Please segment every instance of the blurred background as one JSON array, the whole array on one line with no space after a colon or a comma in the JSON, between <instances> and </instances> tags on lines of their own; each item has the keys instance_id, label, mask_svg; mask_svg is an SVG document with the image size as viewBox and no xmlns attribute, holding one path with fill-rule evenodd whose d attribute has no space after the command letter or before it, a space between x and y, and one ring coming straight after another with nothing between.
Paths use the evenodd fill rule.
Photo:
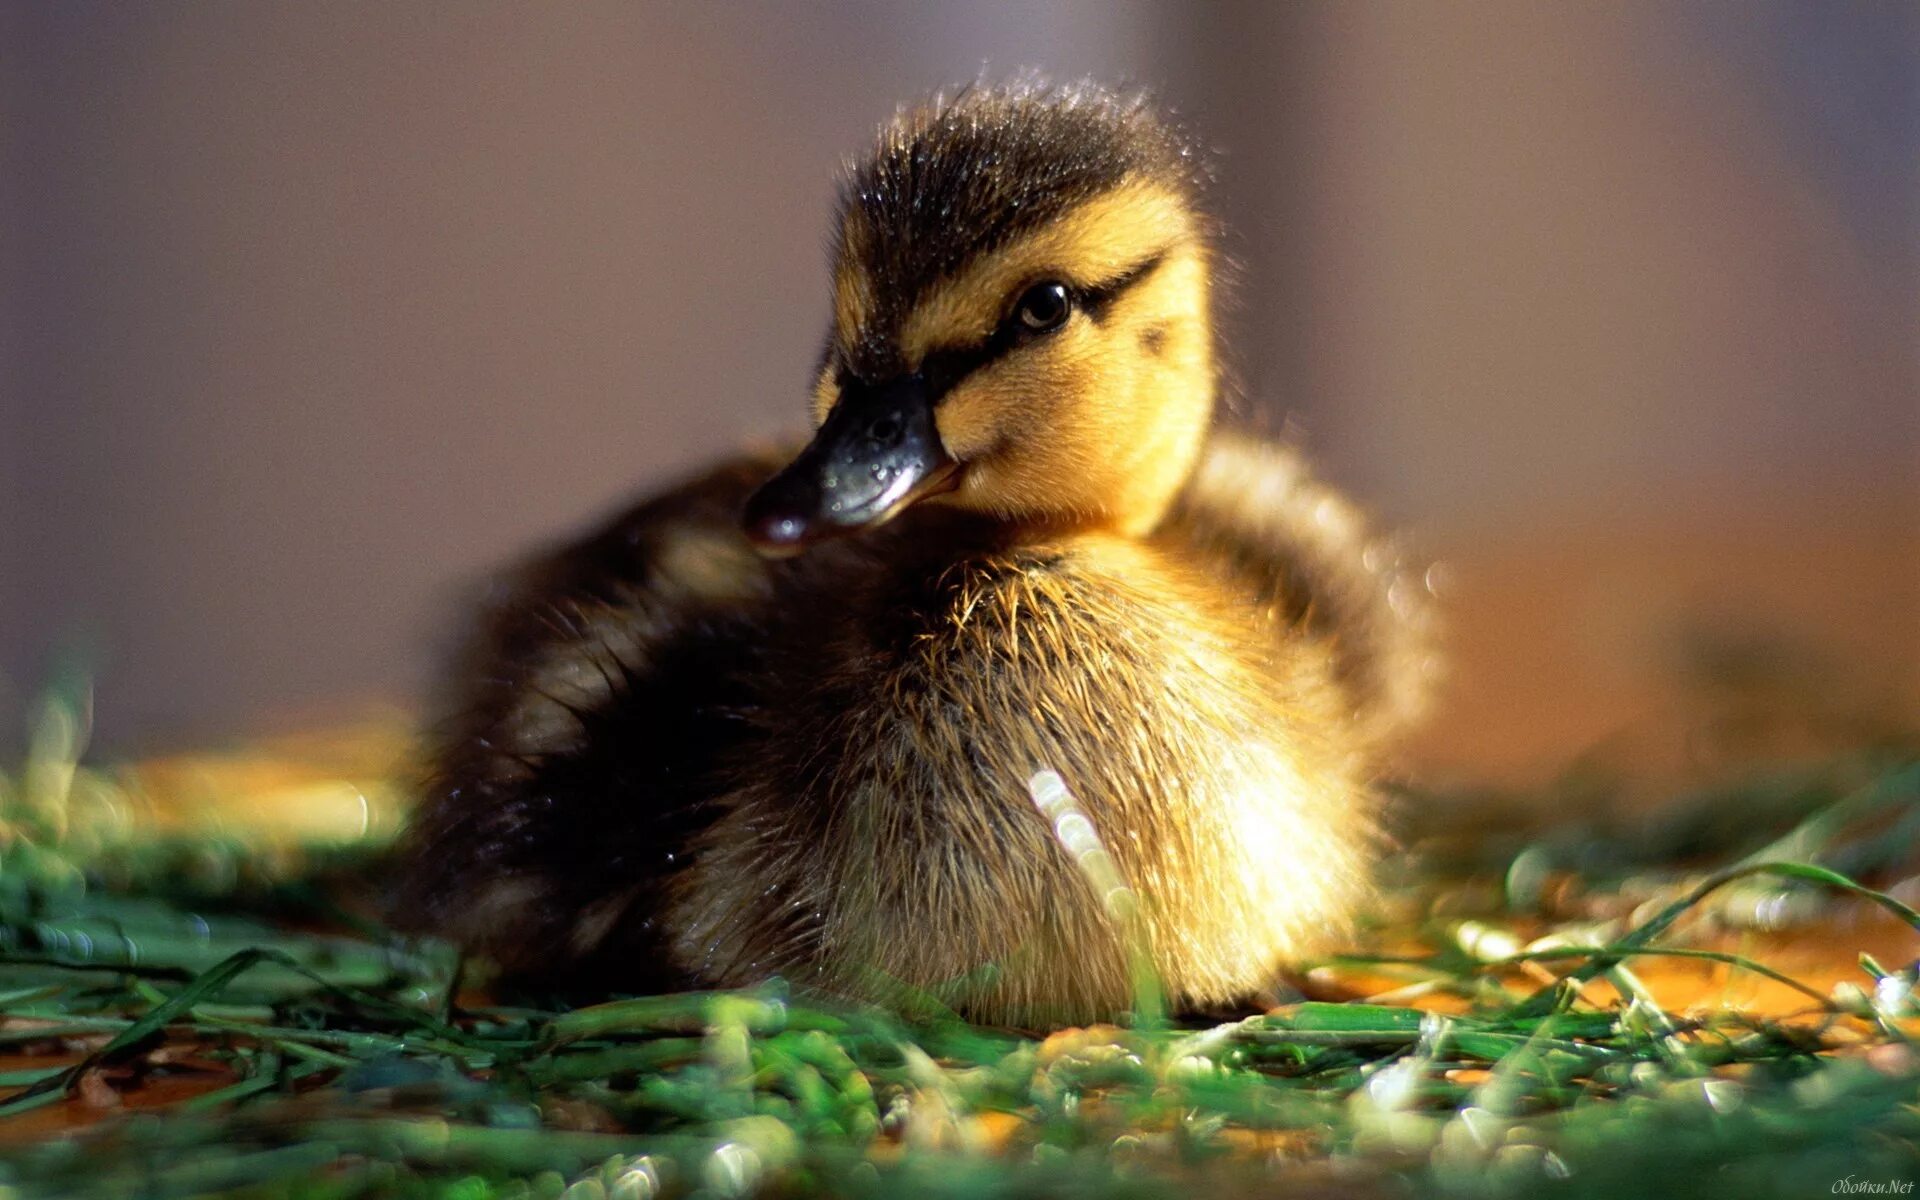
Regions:
<instances>
[{"instance_id":1,"label":"blurred background","mask_svg":"<svg viewBox=\"0 0 1920 1200\"><path fill-rule=\"evenodd\" d=\"M795 428L827 311L823 243L837 165L897 103L942 84L1029 67L1152 85L1221 153L1221 207L1244 278L1232 325L1243 420L1296 434L1330 474L1441 560L1454 673L1416 760L1431 771L1525 778L1649 728L1684 762L1698 721L1744 721L1770 740L1820 735L1819 720L1784 733L1742 705L1774 691L1814 692L1834 725L1912 722L1920 700L1920 8L1907 3L1187 3L905 4L840 0L812 5L4 4L0 17L0 735L60 662L95 672L99 737L111 752L137 752L325 721L417 695L478 573L752 437Z\"/></svg>"}]
</instances>

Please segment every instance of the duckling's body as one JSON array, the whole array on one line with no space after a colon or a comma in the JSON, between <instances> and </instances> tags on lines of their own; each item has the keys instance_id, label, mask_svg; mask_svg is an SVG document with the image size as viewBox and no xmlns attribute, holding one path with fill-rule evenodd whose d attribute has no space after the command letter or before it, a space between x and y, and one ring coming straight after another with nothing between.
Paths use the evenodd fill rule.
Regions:
<instances>
[{"instance_id":1,"label":"duckling's body","mask_svg":"<svg viewBox=\"0 0 1920 1200\"><path fill-rule=\"evenodd\" d=\"M975 1018L1033 1024L1113 1016L1131 996L1122 928L1029 793L1037 774L1057 772L1134 894L1155 967L1176 1003L1216 1005L1260 990L1280 964L1327 946L1364 893L1376 833L1368 787L1378 749L1418 692L1418 633L1389 600L1395 574L1350 511L1281 447L1207 430L1213 402L1208 243L1184 150L1143 107L1096 92L1028 89L970 94L899 118L856 178L843 215L836 271L836 331L815 394L821 432L798 460L744 457L650 500L503 584L455 683L445 741L413 840L406 910L517 971L587 978L619 990L750 983L773 974L865 996L928 989Z\"/></svg>"}]
</instances>

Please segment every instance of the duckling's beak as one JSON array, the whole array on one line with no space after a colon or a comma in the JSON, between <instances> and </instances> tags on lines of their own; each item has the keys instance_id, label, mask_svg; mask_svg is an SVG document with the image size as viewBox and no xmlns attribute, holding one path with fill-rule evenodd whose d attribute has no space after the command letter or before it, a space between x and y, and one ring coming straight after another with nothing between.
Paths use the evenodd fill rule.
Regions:
<instances>
[{"instance_id":1,"label":"duckling's beak","mask_svg":"<svg viewBox=\"0 0 1920 1200\"><path fill-rule=\"evenodd\" d=\"M951 489L957 482L957 465L941 444L934 418L935 395L917 373L876 385L849 383L808 447L790 464L754 493L745 507L744 524L747 537L765 554L795 553L815 543L880 524L925 496Z\"/></svg>"}]
</instances>

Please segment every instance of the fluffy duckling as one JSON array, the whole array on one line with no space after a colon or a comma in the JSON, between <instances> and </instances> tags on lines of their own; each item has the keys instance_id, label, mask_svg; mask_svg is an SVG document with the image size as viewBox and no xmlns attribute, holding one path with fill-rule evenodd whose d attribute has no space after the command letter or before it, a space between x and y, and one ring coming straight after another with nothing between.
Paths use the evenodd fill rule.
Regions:
<instances>
[{"instance_id":1,"label":"fluffy duckling","mask_svg":"<svg viewBox=\"0 0 1920 1200\"><path fill-rule=\"evenodd\" d=\"M1033 1026L1111 1018L1130 1003L1128 935L1032 792L1053 771L1137 903L1134 927L1174 1004L1211 1008L1259 993L1281 965L1329 946L1366 892L1377 838L1369 783L1382 742L1417 705L1424 654L1410 583L1345 502L1310 477L1289 448L1210 428L1217 392L1211 303L1216 252L1196 154L1144 102L1091 87L974 89L897 115L849 175L834 230L832 330L811 392L816 435L795 457L745 456L656 496L501 582L453 679L430 787L410 835L402 913L526 976L624 991L749 984L769 976L881 1000L928 992L973 1019Z\"/></svg>"}]
</instances>

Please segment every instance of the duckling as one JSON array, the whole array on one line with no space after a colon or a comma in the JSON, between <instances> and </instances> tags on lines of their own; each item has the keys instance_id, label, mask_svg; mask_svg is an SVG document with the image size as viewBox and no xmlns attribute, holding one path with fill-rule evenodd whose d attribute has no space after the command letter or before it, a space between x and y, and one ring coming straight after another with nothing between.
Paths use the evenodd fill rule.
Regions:
<instances>
[{"instance_id":1,"label":"duckling","mask_svg":"<svg viewBox=\"0 0 1920 1200\"><path fill-rule=\"evenodd\" d=\"M1261 992L1283 966L1333 945L1366 895L1379 842L1371 783L1389 738L1419 709L1427 656L1418 579L1287 446L1212 427L1218 389L1212 311L1217 249L1200 156L1142 97L1033 82L968 89L898 113L847 177L833 233L831 330L812 384L813 439L796 453L746 453L645 501L500 580L451 676L430 781L406 842L401 917L551 985L633 991L750 984L770 976L882 1002L929 994L975 1020L1033 1027L1113 1018L1131 1001L1130 955L1142 946L1173 1004L1216 1008ZM1060 787L1136 902L1130 934L1033 798L1039 780Z\"/></svg>"}]
</instances>

